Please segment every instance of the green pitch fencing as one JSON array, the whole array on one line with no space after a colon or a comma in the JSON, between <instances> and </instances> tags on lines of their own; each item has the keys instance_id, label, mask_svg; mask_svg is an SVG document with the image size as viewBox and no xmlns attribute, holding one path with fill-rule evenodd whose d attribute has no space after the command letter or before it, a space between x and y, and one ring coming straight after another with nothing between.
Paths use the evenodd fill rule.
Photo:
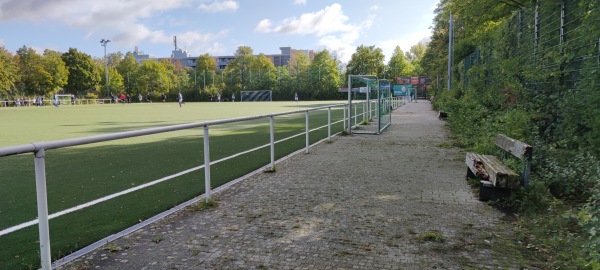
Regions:
<instances>
[{"instance_id":1,"label":"green pitch fencing","mask_svg":"<svg viewBox=\"0 0 600 270\"><path fill-rule=\"evenodd\" d=\"M250 173L274 167L277 160L298 151L309 152L310 146L346 129L347 120L361 117L348 111L346 103L290 112L161 127L0 148L0 244L0 264L7 269L50 268L60 266L61 260L52 266L51 262L102 239L150 219L173 207L202 196L208 200L213 189Z\"/></svg>"}]
</instances>

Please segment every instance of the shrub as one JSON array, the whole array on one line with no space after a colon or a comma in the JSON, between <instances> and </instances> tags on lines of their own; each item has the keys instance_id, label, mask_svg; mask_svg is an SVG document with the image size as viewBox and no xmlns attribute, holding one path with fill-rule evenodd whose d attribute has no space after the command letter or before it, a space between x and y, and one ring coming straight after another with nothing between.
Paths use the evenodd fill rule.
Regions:
<instances>
[{"instance_id":1,"label":"shrub","mask_svg":"<svg viewBox=\"0 0 600 270\"><path fill-rule=\"evenodd\" d=\"M579 224L588 234L588 242L583 245L584 248L588 255L586 259L586 266L592 269L600 269L600 178L597 178L595 187L592 191L592 195L587 204L584 205L577 215Z\"/></svg>"},{"instance_id":2,"label":"shrub","mask_svg":"<svg viewBox=\"0 0 600 270\"><path fill-rule=\"evenodd\" d=\"M539 165L539 173L550 189L550 191L554 196L578 202L585 202L592 194L595 186L600 176L600 161L590 154L578 152L574 153L565 151L547 151L548 154Z\"/></svg>"}]
</instances>

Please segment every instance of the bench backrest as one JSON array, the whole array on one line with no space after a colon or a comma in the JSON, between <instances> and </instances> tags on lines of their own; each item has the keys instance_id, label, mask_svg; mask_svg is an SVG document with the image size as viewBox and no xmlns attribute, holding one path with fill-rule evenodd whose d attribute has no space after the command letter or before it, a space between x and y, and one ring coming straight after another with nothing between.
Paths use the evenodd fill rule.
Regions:
<instances>
[{"instance_id":1,"label":"bench backrest","mask_svg":"<svg viewBox=\"0 0 600 270\"><path fill-rule=\"evenodd\" d=\"M529 145L520 141L510 138L502 134L498 134L495 142L497 146L510 153L516 157L520 159L524 158L529 159L532 157L532 147Z\"/></svg>"},{"instance_id":2,"label":"bench backrest","mask_svg":"<svg viewBox=\"0 0 600 270\"><path fill-rule=\"evenodd\" d=\"M527 187L529 180L529 176L531 165L533 148L529 145L520 141L510 138L502 134L498 134L496 138L495 144L507 152L520 159L525 158L525 166L524 170L521 174L523 181L523 185Z\"/></svg>"}]
</instances>

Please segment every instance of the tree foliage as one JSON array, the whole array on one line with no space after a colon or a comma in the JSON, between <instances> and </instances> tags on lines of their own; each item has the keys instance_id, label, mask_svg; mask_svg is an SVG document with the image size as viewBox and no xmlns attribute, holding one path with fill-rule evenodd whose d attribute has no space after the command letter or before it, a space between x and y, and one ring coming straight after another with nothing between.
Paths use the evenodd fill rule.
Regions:
<instances>
[{"instance_id":1,"label":"tree foliage","mask_svg":"<svg viewBox=\"0 0 600 270\"><path fill-rule=\"evenodd\" d=\"M383 53L381 49L374 46L366 46L362 45L357 48L356 52L352 56L347 66L347 73L351 74L364 75L371 75L383 77L384 63L383 64L384 57Z\"/></svg>"},{"instance_id":2,"label":"tree foliage","mask_svg":"<svg viewBox=\"0 0 600 270\"><path fill-rule=\"evenodd\" d=\"M388 77L393 78L412 75L414 67L406 58L404 53L398 45L394 50L393 54L388 63Z\"/></svg>"},{"instance_id":3,"label":"tree foliage","mask_svg":"<svg viewBox=\"0 0 600 270\"><path fill-rule=\"evenodd\" d=\"M42 56L33 49L24 46L17 51L17 55L19 60L19 69L21 72L20 80L18 84L18 89L21 95L50 95L55 93L61 91L67 80L68 72L62 59L60 53L54 51L46 50Z\"/></svg>"},{"instance_id":4,"label":"tree foliage","mask_svg":"<svg viewBox=\"0 0 600 270\"><path fill-rule=\"evenodd\" d=\"M8 96L15 88L20 79L19 67L15 57L3 47L0 47L0 96Z\"/></svg>"},{"instance_id":5,"label":"tree foliage","mask_svg":"<svg viewBox=\"0 0 600 270\"><path fill-rule=\"evenodd\" d=\"M576 209L583 204L578 221L589 234L589 242L578 245L585 248L565 264L582 268L600 265L597 246L600 221L588 218L596 212L593 205L597 205L600 175L597 158L600 154L600 95L597 90L600 83L598 60L600 56L597 45L600 34L598 0L563 1L559 0L537 1L512 0L500 1L472 1L442 0L436 11L432 39L422 60L422 65L430 76L446 77L449 34L449 14L454 16L454 41L452 79L452 89L436 89L434 106L449 113L448 123L460 144L478 151L493 154L495 150L493 139L498 132L534 145L534 162L531 186L520 193L523 197L514 197L512 203L521 207L542 204L544 196L552 196L554 200L570 203ZM578 257L587 252L587 258ZM561 268L558 264L551 268Z\"/></svg>"},{"instance_id":6,"label":"tree foliage","mask_svg":"<svg viewBox=\"0 0 600 270\"><path fill-rule=\"evenodd\" d=\"M99 85L101 78L101 74L97 73L96 66L91 56L81 52L74 48L70 48L68 52L62 54L62 58L65 63L68 70L68 81L65 87L66 93L75 94L79 92L92 91L96 90Z\"/></svg>"},{"instance_id":7,"label":"tree foliage","mask_svg":"<svg viewBox=\"0 0 600 270\"><path fill-rule=\"evenodd\" d=\"M132 76L135 76L137 71L138 65L132 53L128 52L121 61L118 62L116 68L118 72L123 79L123 84L126 92L133 93L134 89L133 84L134 86L135 78Z\"/></svg>"}]
</instances>

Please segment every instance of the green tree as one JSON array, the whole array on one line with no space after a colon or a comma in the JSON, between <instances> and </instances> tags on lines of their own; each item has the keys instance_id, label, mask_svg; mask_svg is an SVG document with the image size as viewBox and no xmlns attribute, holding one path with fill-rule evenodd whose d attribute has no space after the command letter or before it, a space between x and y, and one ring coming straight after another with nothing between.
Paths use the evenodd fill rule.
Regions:
<instances>
[{"instance_id":1,"label":"green tree","mask_svg":"<svg viewBox=\"0 0 600 270\"><path fill-rule=\"evenodd\" d=\"M413 67L413 69L411 73L411 75L423 75L423 70L421 66L421 63L422 59L426 52L427 46L425 42L420 42L410 47L410 51L406 53L406 59L410 62Z\"/></svg>"},{"instance_id":2,"label":"green tree","mask_svg":"<svg viewBox=\"0 0 600 270\"><path fill-rule=\"evenodd\" d=\"M169 89L168 85L169 79L167 69L163 63L155 61L143 61L140 67L137 69L135 78L136 78L135 84L137 92L144 94L144 93L153 95L157 96L161 94L169 92L168 89Z\"/></svg>"},{"instance_id":3,"label":"green tree","mask_svg":"<svg viewBox=\"0 0 600 270\"><path fill-rule=\"evenodd\" d=\"M42 60L42 65L44 68L46 77L44 79L44 83L40 84L39 95L51 95L60 91L61 91L68 81L69 73L65 63L62 59L62 55L60 52L48 50L45 50Z\"/></svg>"},{"instance_id":4,"label":"green tree","mask_svg":"<svg viewBox=\"0 0 600 270\"><path fill-rule=\"evenodd\" d=\"M292 80L292 84L289 85L290 89L290 93L297 93L304 99L311 96L310 91L308 75L309 77L309 69L310 61L308 56L301 51L295 51L291 56L289 61L287 65L288 70Z\"/></svg>"},{"instance_id":5,"label":"green tree","mask_svg":"<svg viewBox=\"0 0 600 270\"><path fill-rule=\"evenodd\" d=\"M217 64L215 58L211 56L207 53L198 57L196 64L195 74L196 78L197 86L205 90L207 86L209 86L215 82L211 79L215 77L213 75L217 68Z\"/></svg>"},{"instance_id":6,"label":"green tree","mask_svg":"<svg viewBox=\"0 0 600 270\"><path fill-rule=\"evenodd\" d=\"M124 79L117 69L113 67L109 67L108 69L109 79L109 88L110 90L116 92L114 93L123 92L132 93L125 90Z\"/></svg>"},{"instance_id":7,"label":"green tree","mask_svg":"<svg viewBox=\"0 0 600 270\"><path fill-rule=\"evenodd\" d=\"M17 62L15 57L8 51L4 47L0 47L0 96L8 96L16 86L20 80L19 66Z\"/></svg>"},{"instance_id":8,"label":"green tree","mask_svg":"<svg viewBox=\"0 0 600 270\"><path fill-rule=\"evenodd\" d=\"M40 88L44 81L49 75L46 73L42 64L42 56L38 54L34 49L23 46L17 50L17 54L19 61L19 69L21 73L21 79L18 87L20 95L34 95L41 90Z\"/></svg>"},{"instance_id":9,"label":"green tree","mask_svg":"<svg viewBox=\"0 0 600 270\"><path fill-rule=\"evenodd\" d=\"M427 49L421 61L421 65L426 75L432 78L436 78L440 77L444 80L447 80L448 47L449 35L449 18L450 12L446 7L448 4L449 0L442 0L437 6L434 12L436 14L434 18L434 24L432 28L432 32L431 41L427 44ZM446 84L442 84L442 89L436 89L436 91L440 92Z\"/></svg>"},{"instance_id":10,"label":"green tree","mask_svg":"<svg viewBox=\"0 0 600 270\"><path fill-rule=\"evenodd\" d=\"M234 55L236 58L232 61L227 64L225 71L229 78L226 82L227 82L227 89L235 90L242 90L249 89L251 69L256 59L251 48L247 46L239 46Z\"/></svg>"},{"instance_id":11,"label":"green tree","mask_svg":"<svg viewBox=\"0 0 600 270\"><path fill-rule=\"evenodd\" d=\"M276 68L276 79L275 84L273 88L274 89L273 94L273 98L277 100L292 100L294 94L292 91L292 78L287 67L281 66Z\"/></svg>"},{"instance_id":12,"label":"green tree","mask_svg":"<svg viewBox=\"0 0 600 270\"><path fill-rule=\"evenodd\" d=\"M351 60L348 62L347 69L347 74L364 75L372 75L380 77L383 77L384 67L385 66L383 62L384 58L383 53L381 49L374 46L366 46L362 45L357 48L355 53L351 56Z\"/></svg>"},{"instance_id":13,"label":"green tree","mask_svg":"<svg viewBox=\"0 0 600 270\"><path fill-rule=\"evenodd\" d=\"M330 54L327 50L323 50L316 53L309 67L311 76L310 77L311 95L310 99L315 99L319 100L326 99L332 99L339 96L338 90L340 83L340 76L337 68L338 64L336 60Z\"/></svg>"},{"instance_id":14,"label":"green tree","mask_svg":"<svg viewBox=\"0 0 600 270\"><path fill-rule=\"evenodd\" d=\"M108 66L111 67L115 68L119 66L121 61L123 61L124 57L123 53L119 51L118 52L108 53L106 56L108 62Z\"/></svg>"},{"instance_id":15,"label":"green tree","mask_svg":"<svg viewBox=\"0 0 600 270\"><path fill-rule=\"evenodd\" d=\"M136 80L133 76L137 74L136 72L139 65L137 63L134 56L131 52L127 52L122 60L117 64L116 68L118 72L123 79L123 83L124 85L125 91L129 93L133 93L134 89L133 84ZM137 90L136 93L140 93Z\"/></svg>"},{"instance_id":16,"label":"green tree","mask_svg":"<svg viewBox=\"0 0 600 270\"><path fill-rule=\"evenodd\" d=\"M393 54L388 63L388 67L387 74L389 78L394 78L411 75L413 71L413 67L411 63L406 59L404 53L398 45L394 50Z\"/></svg>"},{"instance_id":17,"label":"green tree","mask_svg":"<svg viewBox=\"0 0 600 270\"><path fill-rule=\"evenodd\" d=\"M62 54L62 58L66 65L69 72L69 76L68 81L65 87L65 92L72 94L76 94L79 92L96 91L100 83L102 72L100 75L96 70L96 65L91 56L81 52L74 48L70 48L68 52Z\"/></svg>"},{"instance_id":18,"label":"green tree","mask_svg":"<svg viewBox=\"0 0 600 270\"><path fill-rule=\"evenodd\" d=\"M21 73L20 88L22 95L50 95L59 92L66 83L68 76L68 72L59 52L46 50L43 55L39 55L35 50L24 46L17 51Z\"/></svg>"},{"instance_id":19,"label":"green tree","mask_svg":"<svg viewBox=\"0 0 600 270\"><path fill-rule=\"evenodd\" d=\"M274 85L276 81L276 69L272 61L267 57L261 53L256 58L250 69L254 71L253 74L253 78L251 86L252 89L261 90L272 90Z\"/></svg>"}]
</instances>

